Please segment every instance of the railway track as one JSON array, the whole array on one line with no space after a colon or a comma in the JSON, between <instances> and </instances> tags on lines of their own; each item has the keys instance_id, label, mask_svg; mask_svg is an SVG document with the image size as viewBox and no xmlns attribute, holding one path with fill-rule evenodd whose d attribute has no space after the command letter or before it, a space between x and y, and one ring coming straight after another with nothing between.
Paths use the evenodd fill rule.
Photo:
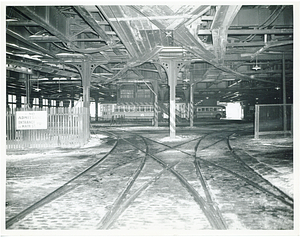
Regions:
<instances>
[{"instance_id":1,"label":"railway track","mask_svg":"<svg viewBox=\"0 0 300 237\"><path fill-rule=\"evenodd\" d=\"M174 168L179 162L175 164L171 165L165 162L153 154L149 153L148 148L146 151L140 150L146 154L145 155L150 157L158 163L167 171L171 173L178 179L181 184L193 198L199 206L208 220L210 224L213 229L226 229L226 226L222 218L220 213L216 211L211 202L209 203L200 196L193 186L189 184L185 177L182 175ZM125 196L127 195L130 188L133 184L141 170L141 167L136 173L124 190L116 200L114 204L112 209L108 212L97 227L106 229L113 225L113 221L125 210L124 206L128 207L129 204L134 201L134 200L140 192L151 185L152 183L157 181L164 171L162 171L148 182L131 195L132 196L125 202ZM139 149L136 145L129 141L125 139L124 140L132 146L133 146ZM190 142L200 138L194 139L179 145L182 145ZM139 135L136 135L143 139L146 144L145 138ZM164 151L156 152L156 154L163 152ZM122 202L127 204L122 206ZM144 161L143 164L144 167Z\"/></svg>"},{"instance_id":2,"label":"railway track","mask_svg":"<svg viewBox=\"0 0 300 237\"><path fill-rule=\"evenodd\" d=\"M130 133L123 130L117 130L112 133L108 131L116 140L112 149L95 163L59 188L6 222L7 228L20 221L28 215L59 198L63 200L65 194L69 199L75 189L79 193L79 186L92 188L100 197L100 193L108 192L105 204L96 199L93 201L95 206L103 206L101 213L92 214L98 217L91 223L86 224L87 228L108 229L136 228L137 224L142 222L144 226L158 225L166 222L164 226L173 225L165 219L166 215L160 215L163 209L174 208L178 203L189 202L188 206L193 206L193 212L194 218L181 213L173 214L167 217L176 219L189 218L195 221L198 229L232 229L234 221L229 215L229 211L233 212L240 218L240 213L224 208L230 201L225 197L228 193L221 184L228 186L250 189L258 195L265 195L270 199L274 199L282 204L285 211L291 211L293 207L293 199L269 182L244 162L236 153L230 144L230 137L235 131L229 131L222 135L213 135L217 132L209 132L201 136L172 144L168 144L134 133ZM210 154L206 154L208 150L215 150L221 148L227 148L225 162ZM225 163L234 163L234 169L225 165ZM154 205L160 206L153 209L151 205L152 200L156 200ZM215 136L208 143L205 139L211 136ZM157 204L158 196L165 200ZM216 194L216 189L220 189L223 195ZM145 214L145 205L150 214ZM226 176L227 180L219 177ZM121 181L115 185L117 180ZM225 184L229 181L229 185ZM248 196L250 192L246 192Z\"/></svg>"},{"instance_id":3,"label":"railway track","mask_svg":"<svg viewBox=\"0 0 300 237\"><path fill-rule=\"evenodd\" d=\"M208 167L213 167L220 171L224 172L230 175L239 182L243 184L241 184L243 187L250 186L253 190L254 193L258 191L266 195L271 198L273 203L275 199L282 204L274 204L280 206L284 205L284 207L279 207L283 210L292 214L294 204L292 198L270 182L259 173L245 163L241 157L236 154L230 145L229 138L234 133L230 133L227 137L225 136L208 145L203 146L199 150L199 145L208 134L199 139L196 145L194 154L188 153L177 148L179 146L173 147L174 148L185 154L194 155L195 159L194 162L197 173L206 197L207 203L212 204L214 203L212 196L206 181L202 173L203 165L201 169L201 164L205 164ZM226 160L227 164L235 163L235 170L223 164L219 164L208 159L201 158L201 155L197 157L197 150L203 151L218 144L222 142L222 141L226 141L230 153L228 154L229 160ZM221 213L217 205L212 206L210 207L216 211L214 212ZM166 146L170 149L172 147L152 140L152 142Z\"/></svg>"},{"instance_id":4,"label":"railway track","mask_svg":"<svg viewBox=\"0 0 300 237\"><path fill-rule=\"evenodd\" d=\"M23 218L30 213L31 213L38 208L45 205L46 204L65 194L78 186L80 183L74 181L77 181L83 176L106 159L109 154L116 148L118 141L116 141L112 147L110 151L109 151L96 162L91 165L83 171L78 174L67 182L46 196L22 211L18 214L11 218L6 221L6 228L8 228L15 223L19 221Z\"/></svg>"}]
</instances>

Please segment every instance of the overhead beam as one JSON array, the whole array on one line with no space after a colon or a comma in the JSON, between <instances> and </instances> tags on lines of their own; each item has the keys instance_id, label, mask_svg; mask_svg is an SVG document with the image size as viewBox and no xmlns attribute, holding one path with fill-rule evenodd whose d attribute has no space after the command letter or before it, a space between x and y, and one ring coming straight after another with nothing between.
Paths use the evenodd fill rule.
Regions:
<instances>
[{"instance_id":1,"label":"overhead beam","mask_svg":"<svg viewBox=\"0 0 300 237\"><path fill-rule=\"evenodd\" d=\"M293 34L293 29L228 29L227 32L228 35L249 35L254 34L258 35L269 34ZM198 35L211 35L212 31L211 29L207 29L205 30L199 30L197 31Z\"/></svg>"},{"instance_id":2,"label":"overhead beam","mask_svg":"<svg viewBox=\"0 0 300 237\"><path fill-rule=\"evenodd\" d=\"M154 16L149 13L148 9L149 8L145 9L145 6L129 6L143 16L139 17L135 17L132 19L137 20L148 20L153 24L160 29L164 29L167 27L157 19L170 19L170 16ZM129 20L128 17L127 19Z\"/></svg>"},{"instance_id":3,"label":"overhead beam","mask_svg":"<svg viewBox=\"0 0 300 237\"><path fill-rule=\"evenodd\" d=\"M186 18L180 23L175 26L172 26L172 30L174 27L174 31L175 30L183 25L188 25L190 24L198 18L204 14L209 10L210 10L211 6L209 5L201 5L192 12L190 17ZM168 29L170 29L169 26Z\"/></svg>"},{"instance_id":4,"label":"overhead beam","mask_svg":"<svg viewBox=\"0 0 300 237\"><path fill-rule=\"evenodd\" d=\"M227 38L227 31L230 25L234 19L241 7L241 5L233 5L231 6L217 6L217 11L211 26L211 29L213 41L214 52L217 58L219 64L223 64L224 62L224 57L226 52Z\"/></svg>"},{"instance_id":5,"label":"overhead beam","mask_svg":"<svg viewBox=\"0 0 300 237\"><path fill-rule=\"evenodd\" d=\"M40 25L36 22L30 20L28 21L23 20L25 21L10 21L9 24L7 24L8 27L12 27L13 25L13 27L18 26L29 26L27 27L34 26L38 26Z\"/></svg>"},{"instance_id":6,"label":"overhead beam","mask_svg":"<svg viewBox=\"0 0 300 237\"><path fill-rule=\"evenodd\" d=\"M68 28L68 18L67 18L58 10L53 6L15 6L15 8L37 23L42 27L61 40L65 42L70 42L69 38L67 36L69 35Z\"/></svg>"},{"instance_id":7,"label":"overhead beam","mask_svg":"<svg viewBox=\"0 0 300 237\"><path fill-rule=\"evenodd\" d=\"M73 7L87 23L105 42L109 44L111 43L111 39L110 38L105 32L94 19L90 12L85 9L84 6L73 6Z\"/></svg>"},{"instance_id":8,"label":"overhead beam","mask_svg":"<svg viewBox=\"0 0 300 237\"><path fill-rule=\"evenodd\" d=\"M127 22L119 22L117 19L118 16L123 16L123 14L119 6L113 6L99 5L97 7L101 13L105 16L107 20L118 36L121 40L132 57L138 57L142 54L141 53L132 33L129 26L128 26Z\"/></svg>"},{"instance_id":9,"label":"overhead beam","mask_svg":"<svg viewBox=\"0 0 300 237\"><path fill-rule=\"evenodd\" d=\"M131 68L138 66L150 60L158 54L163 48L164 47L156 47L151 51L147 53L142 57L139 58L139 60L133 59L126 64L122 69L111 78L106 81L106 83L110 83L116 80L128 70Z\"/></svg>"},{"instance_id":10,"label":"overhead beam","mask_svg":"<svg viewBox=\"0 0 300 237\"><path fill-rule=\"evenodd\" d=\"M252 60L260 54L267 50L268 49L272 47L282 46L284 45L293 44L293 40L289 40L291 41L282 41L276 42L278 41L273 42L265 43L264 47L263 47L257 51L251 56L251 60Z\"/></svg>"},{"instance_id":11,"label":"overhead beam","mask_svg":"<svg viewBox=\"0 0 300 237\"><path fill-rule=\"evenodd\" d=\"M33 69L31 70L40 71L46 73L50 73L52 74L59 75L67 77L73 77L79 74L75 73L73 73L69 71L62 70L56 67L54 67L43 65L33 63L29 62L23 62L20 60L11 59L7 58L6 60L6 64L12 65L23 66L29 68Z\"/></svg>"},{"instance_id":12,"label":"overhead beam","mask_svg":"<svg viewBox=\"0 0 300 237\"><path fill-rule=\"evenodd\" d=\"M7 34L27 45L41 51L42 52L51 56L55 58L56 58L56 55L51 52L52 51L47 50L39 45L32 42L28 41L28 39L17 33L9 29L6 29L6 34Z\"/></svg>"}]
</instances>

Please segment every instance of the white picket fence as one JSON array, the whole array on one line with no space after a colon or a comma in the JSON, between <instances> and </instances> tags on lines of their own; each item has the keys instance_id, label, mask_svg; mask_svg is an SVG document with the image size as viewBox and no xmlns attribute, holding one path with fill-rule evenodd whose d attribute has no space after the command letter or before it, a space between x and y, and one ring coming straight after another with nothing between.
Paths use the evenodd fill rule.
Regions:
<instances>
[{"instance_id":1,"label":"white picket fence","mask_svg":"<svg viewBox=\"0 0 300 237\"><path fill-rule=\"evenodd\" d=\"M57 108L53 107L49 108L45 107L43 108L38 108L30 109L26 108L18 109L20 111L47 111L47 129L42 129L22 130L16 128L16 112L6 114L6 149L9 150L14 149L37 148L60 147L72 147L84 145L86 137L83 133L84 119L88 109L81 107L68 108L60 107Z\"/></svg>"}]
</instances>

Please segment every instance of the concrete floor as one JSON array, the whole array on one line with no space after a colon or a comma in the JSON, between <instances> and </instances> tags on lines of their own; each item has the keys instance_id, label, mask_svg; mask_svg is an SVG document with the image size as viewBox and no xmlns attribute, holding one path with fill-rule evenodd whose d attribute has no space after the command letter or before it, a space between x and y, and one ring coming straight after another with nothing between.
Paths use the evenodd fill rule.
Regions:
<instances>
[{"instance_id":1,"label":"concrete floor","mask_svg":"<svg viewBox=\"0 0 300 237\"><path fill-rule=\"evenodd\" d=\"M98 154L104 154L110 149L104 131L115 131L121 129L128 131L140 132L145 136L158 141L172 143L168 140L169 132L168 127L134 127L118 125L106 128L107 124L95 123L92 126L91 138L88 144L80 148L68 149L59 148L53 149L13 151L7 151L6 162L6 220L12 217L57 188L76 175L97 160ZM240 128L241 132L231 135L230 143L234 151L249 155L247 162L251 162L250 166L277 187L290 196L294 197L293 158L293 138L280 136L264 137L254 140L252 123L216 122L204 122L196 123L194 128L184 127L178 127L177 132L178 140L173 142L178 142L193 138L205 133L225 129L233 129ZM69 207L63 210L57 202L49 203L10 226L8 230L93 230L101 218L108 209L109 203L104 203L97 205L98 196L90 189L79 187L71 193L78 198L69 198L70 192L64 196ZM285 216L284 212L280 212L282 216L272 219L268 216L264 216L264 211L267 206L268 199L255 203L262 208L258 218L263 219L255 220L255 214L245 213L245 219L241 219L236 208L244 209L243 200L232 209L228 208L222 201L218 201L218 191L214 183L214 178L208 177L208 175L212 176L213 172L206 174L207 183L212 189L212 193L225 217L228 221L228 230L293 230L294 217L289 215ZM204 222L201 228L194 214L189 218L187 213L183 220L170 221L159 226L159 221L151 225L145 224L145 228L155 232L155 228L175 229L181 231L212 230ZM136 228L135 224L123 221L113 227L117 230L131 230ZM205 156L222 156L223 148L219 150L207 151ZM184 204L185 197L177 208L177 212L184 212L181 205L190 205L187 196ZM106 197L101 197L103 201L113 199L113 190L105 192ZM150 205L161 205L162 201L158 199ZM174 213L163 213L167 218L171 219ZM122 182L111 176L109 182ZM188 212L192 213L195 208L191 206ZM256 220L259 224L254 224ZM139 220L143 219L142 215Z\"/></svg>"}]
</instances>

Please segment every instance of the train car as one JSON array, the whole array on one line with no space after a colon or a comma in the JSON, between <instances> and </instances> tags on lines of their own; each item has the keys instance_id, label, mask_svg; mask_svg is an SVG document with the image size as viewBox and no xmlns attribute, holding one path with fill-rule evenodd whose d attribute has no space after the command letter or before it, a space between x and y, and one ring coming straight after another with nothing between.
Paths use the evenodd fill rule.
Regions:
<instances>
[{"instance_id":1,"label":"train car","mask_svg":"<svg viewBox=\"0 0 300 237\"><path fill-rule=\"evenodd\" d=\"M114 110L111 114L115 116L115 118L119 118L121 117L125 119L126 120L152 120L154 117L154 106L150 104L144 104L119 104L115 105Z\"/></svg>"},{"instance_id":2,"label":"train car","mask_svg":"<svg viewBox=\"0 0 300 237\"><path fill-rule=\"evenodd\" d=\"M152 103L148 103L144 102L145 103L107 103L99 104L98 111L98 119L106 121L110 121L113 115L115 119L116 118L122 118L126 120L152 120L154 117L154 106ZM188 111L188 106L184 103L176 103L176 116L182 118L187 119L189 114ZM158 114L164 114L169 115L169 107L168 103L164 103L158 106Z\"/></svg>"},{"instance_id":3,"label":"train car","mask_svg":"<svg viewBox=\"0 0 300 237\"><path fill-rule=\"evenodd\" d=\"M98 104L98 119L108 121L112 119L113 116L115 120L116 119L121 118L125 120L154 120L154 97L153 90L150 84L140 83L126 83L120 83L118 86L116 102L114 103L104 103ZM184 103L176 103L176 118L182 118L187 119L189 115L188 110L188 106ZM169 116L169 103L158 103L158 118L163 117L165 115Z\"/></svg>"},{"instance_id":4,"label":"train car","mask_svg":"<svg viewBox=\"0 0 300 237\"><path fill-rule=\"evenodd\" d=\"M154 109L153 105L147 103L135 104L118 104L114 103L116 104L100 104L99 107L99 116L98 114L99 119L104 120L111 120L113 115L115 119L122 118L126 120L152 120L154 117Z\"/></svg>"},{"instance_id":5,"label":"train car","mask_svg":"<svg viewBox=\"0 0 300 237\"><path fill-rule=\"evenodd\" d=\"M197 106L195 110L195 116L197 119L206 118L217 118L215 119L225 118L226 116L226 111L224 106L216 105L212 106L206 105L208 106Z\"/></svg>"}]
</instances>

